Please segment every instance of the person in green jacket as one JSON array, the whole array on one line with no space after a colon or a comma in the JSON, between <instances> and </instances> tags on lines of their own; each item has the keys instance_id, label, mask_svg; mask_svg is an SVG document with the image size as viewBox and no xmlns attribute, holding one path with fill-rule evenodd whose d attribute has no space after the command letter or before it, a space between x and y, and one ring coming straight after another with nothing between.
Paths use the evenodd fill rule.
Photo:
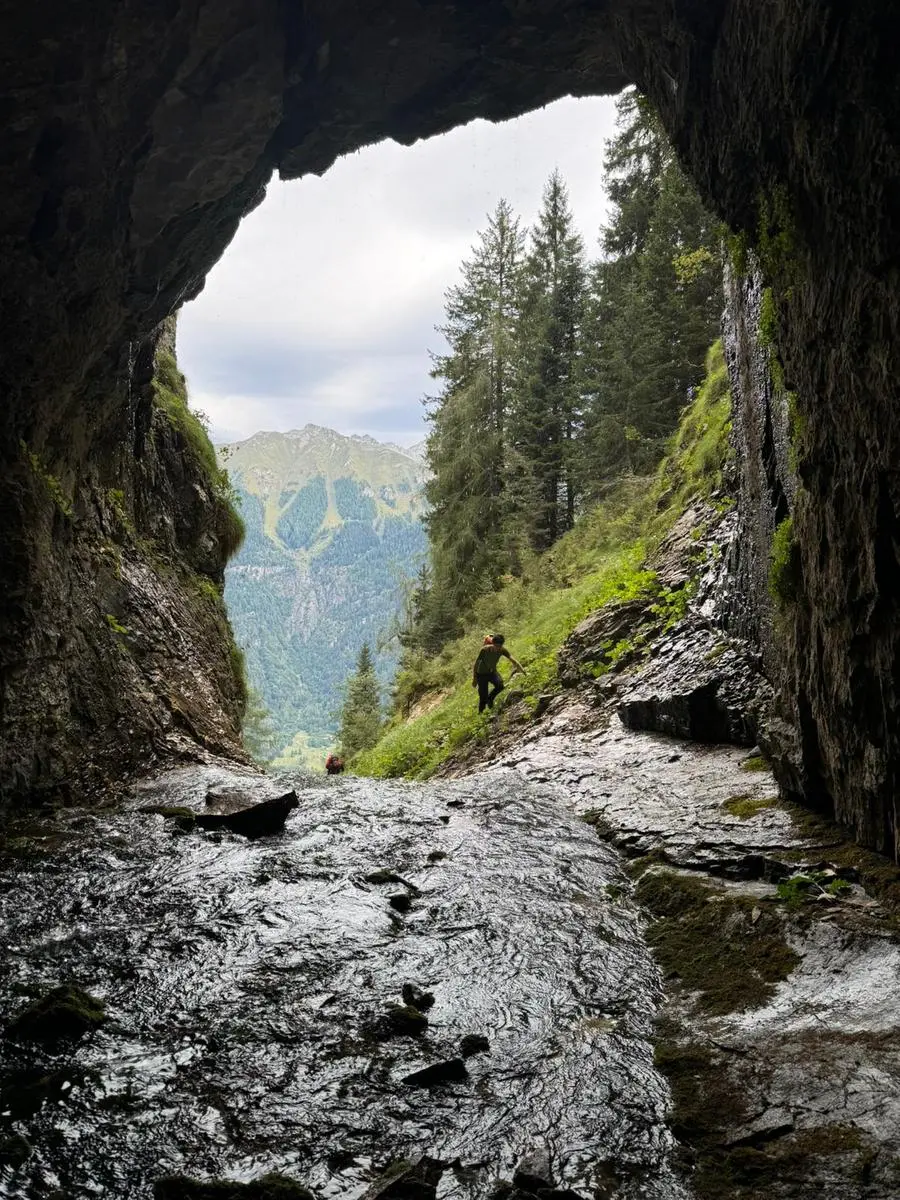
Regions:
<instances>
[{"instance_id":1,"label":"person in green jacket","mask_svg":"<svg viewBox=\"0 0 900 1200\"><path fill-rule=\"evenodd\" d=\"M524 670L505 648L503 635L496 634L490 637L481 648L474 664L472 685L478 688L479 704L479 714L486 708L491 708L498 694L504 687L504 682L498 671L498 665L501 658L505 657L513 664L514 672Z\"/></svg>"}]
</instances>

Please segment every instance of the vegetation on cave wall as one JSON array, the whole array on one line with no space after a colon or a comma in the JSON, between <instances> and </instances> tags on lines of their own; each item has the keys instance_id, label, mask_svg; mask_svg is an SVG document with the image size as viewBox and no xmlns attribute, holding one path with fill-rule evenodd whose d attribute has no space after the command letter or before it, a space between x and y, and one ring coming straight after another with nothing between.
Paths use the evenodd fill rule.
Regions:
<instances>
[{"instance_id":1,"label":"vegetation on cave wall","mask_svg":"<svg viewBox=\"0 0 900 1200\"><path fill-rule=\"evenodd\" d=\"M220 466L203 420L189 405L186 381L178 366L173 343L164 337L155 354L152 387L154 405L178 437L183 451L192 462L200 478L205 481L214 506L212 523L226 559L238 552L245 535L244 523L237 507L238 499L226 469Z\"/></svg>"},{"instance_id":2,"label":"vegetation on cave wall","mask_svg":"<svg viewBox=\"0 0 900 1200\"><path fill-rule=\"evenodd\" d=\"M539 696L559 690L556 674L557 652L579 621L603 605L643 596L654 599L661 611L678 615L680 597L662 590L653 572L644 567L645 559L693 499L721 495L723 469L729 456L730 398L721 342L717 342L708 353L704 380L692 402L685 408L666 455L653 476L624 476L611 487L605 500L596 506L549 550L526 558L520 575L479 598L469 613L466 632L432 655L422 650L408 652L395 682L392 714L385 733L374 748L356 757L352 768L362 775L428 777L451 755L470 742L489 737L497 712L479 715L471 679L474 660L485 633L502 630L511 651L526 669L511 681L508 696L513 690L533 706Z\"/></svg>"}]
</instances>

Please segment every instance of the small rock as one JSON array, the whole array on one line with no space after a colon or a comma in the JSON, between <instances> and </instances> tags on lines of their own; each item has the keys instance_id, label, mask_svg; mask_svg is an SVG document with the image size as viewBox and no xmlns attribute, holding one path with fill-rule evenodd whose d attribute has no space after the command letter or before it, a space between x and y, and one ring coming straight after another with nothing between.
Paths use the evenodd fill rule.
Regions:
<instances>
[{"instance_id":1,"label":"small rock","mask_svg":"<svg viewBox=\"0 0 900 1200\"><path fill-rule=\"evenodd\" d=\"M398 912L407 912L411 906L411 899L408 893L397 893L389 896L388 901L389 905Z\"/></svg>"},{"instance_id":2,"label":"small rock","mask_svg":"<svg viewBox=\"0 0 900 1200\"><path fill-rule=\"evenodd\" d=\"M419 1036L427 1030L428 1024L428 1019L419 1009L411 1005L391 1005L378 1023L376 1029L376 1034L384 1039L396 1036Z\"/></svg>"},{"instance_id":3,"label":"small rock","mask_svg":"<svg viewBox=\"0 0 900 1200\"><path fill-rule=\"evenodd\" d=\"M762 916L762 910L758 907L754 907L751 912L751 923L756 924Z\"/></svg>"},{"instance_id":4,"label":"small rock","mask_svg":"<svg viewBox=\"0 0 900 1200\"><path fill-rule=\"evenodd\" d=\"M438 1183L444 1170L444 1163L425 1155L415 1160L401 1160L392 1164L370 1186L360 1200L434 1200Z\"/></svg>"},{"instance_id":5,"label":"small rock","mask_svg":"<svg viewBox=\"0 0 900 1200\"><path fill-rule=\"evenodd\" d=\"M465 806L465 801L458 799L454 799L446 801L446 806L450 808L460 808Z\"/></svg>"},{"instance_id":6,"label":"small rock","mask_svg":"<svg viewBox=\"0 0 900 1200\"><path fill-rule=\"evenodd\" d=\"M464 1059L481 1053L486 1053L490 1051L490 1044L487 1038L479 1034L468 1034L463 1036L460 1042L460 1054Z\"/></svg>"},{"instance_id":7,"label":"small rock","mask_svg":"<svg viewBox=\"0 0 900 1200\"><path fill-rule=\"evenodd\" d=\"M7 1036L16 1040L50 1043L66 1040L73 1040L98 1027L107 1019L102 1003L79 988L71 986L62 986L54 989L41 998L27 1005L14 1019L7 1028Z\"/></svg>"},{"instance_id":8,"label":"small rock","mask_svg":"<svg viewBox=\"0 0 900 1200\"><path fill-rule=\"evenodd\" d=\"M0 1140L0 1167L7 1167L17 1170L25 1164L33 1152L33 1148L26 1138L18 1134L15 1134Z\"/></svg>"},{"instance_id":9,"label":"small rock","mask_svg":"<svg viewBox=\"0 0 900 1200\"><path fill-rule=\"evenodd\" d=\"M365 882L376 885L399 884L406 888L408 893L414 897L421 895L418 887L395 872L385 869L379 869L367 874L364 878Z\"/></svg>"},{"instance_id":10,"label":"small rock","mask_svg":"<svg viewBox=\"0 0 900 1200\"><path fill-rule=\"evenodd\" d=\"M444 851L436 850L428 853L428 863L436 863L447 858L447 855Z\"/></svg>"},{"instance_id":11,"label":"small rock","mask_svg":"<svg viewBox=\"0 0 900 1200\"><path fill-rule=\"evenodd\" d=\"M513 1183L514 1187L533 1192L546 1190L554 1188L554 1182L551 1170L549 1155L545 1149L539 1148L533 1148L524 1154L517 1165L513 1175Z\"/></svg>"},{"instance_id":12,"label":"small rock","mask_svg":"<svg viewBox=\"0 0 900 1200\"><path fill-rule=\"evenodd\" d=\"M405 1004L424 1012L434 1006L435 1000L433 993L423 989L411 982L403 983L402 992L402 997Z\"/></svg>"},{"instance_id":13,"label":"small rock","mask_svg":"<svg viewBox=\"0 0 900 1200\"><path fill-rule=\"evenodd\" d=\"M403 1077L402 1082L410 1086L429 1087L449 1082L461 1082L468 1078L467 1068L462 1058L455 1058L432 1064L411 1073Z\"/></svg>"},{"instance_id":14,"label":"small rock","mask_svg":"<svg viewBox=\"0 0 900 1200\"><path fill-rule=\"evenodd\" d=\"M395 883L402 883L401 878L395 873L387 869L378 869L371 872L364 877L365 882L375 885L379 885Z\"/></svg>"},{"instance_id":15,"label":"small rock","mask_svg":"<svg viewBox=\"0 0 900 1200\"><path fill-rule=\"evenodd\" d=\"M439 820L445 824L449 824L450 819L450 815L440 815Z\"/></svg>"}]
</instances>

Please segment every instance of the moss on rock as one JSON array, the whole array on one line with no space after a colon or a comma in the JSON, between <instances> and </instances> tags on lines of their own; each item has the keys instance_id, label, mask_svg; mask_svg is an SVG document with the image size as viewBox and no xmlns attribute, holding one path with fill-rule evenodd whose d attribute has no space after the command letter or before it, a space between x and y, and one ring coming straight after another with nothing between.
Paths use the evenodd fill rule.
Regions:
<instances>
[{"instance_id":1,"label":"moss on rock","mask_svg":"<svg viewBox=\"0 0 900 1200\"><path fill-rule=\"evenodd\" d=\"M755 797L748 795L735 795L725 800L721 807L730 814L743 820L751 819L764 810L775 807L779 801L777 796Z\"/></svg>"},{"instance_id":2,"label":"moss on rock","mask_svg":"<svg viewBox=\"0 0 900 1200\"><path fill-rule=\"evenodd\" d=\"M27 1005L13 1020L6 1029L7 1036L16 1040L47 1043L78 1038L89 1031L98 1027L107 1019L103 1004L78 987L67 985L55 988L41 998Z\"/></svg>"},{"instance_id":3,"label":"moss on rock","mask_svg":"<svg viewBox=\"0 0 900 1200\"><path fill-rule=\"evenodd\" d=\"M698 1005L712 1014L723 1014L761 1006L773 996L776 984L787 977L800 959L785 941L781 920L775 912L758 912L753 920L754 901L705 886L698 881L671 871L654 870L643 875L636 886L635 898L655 918L646 934L666 977L677 979L687 990L699 993Z\"/></svg>"}]
</instances>

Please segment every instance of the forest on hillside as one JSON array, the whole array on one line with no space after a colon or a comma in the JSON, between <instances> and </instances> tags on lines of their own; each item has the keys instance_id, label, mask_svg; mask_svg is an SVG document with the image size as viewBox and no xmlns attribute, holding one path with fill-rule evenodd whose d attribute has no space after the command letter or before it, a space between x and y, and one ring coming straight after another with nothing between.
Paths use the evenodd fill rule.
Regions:
<instances>
[{"instance_id":1,"label":"forest on hillside","mask_svg":"<svg viewBox=\"0 0 900 1200\"><path fill-rule=\"evenodd\" d=\"M703 379L705 354L716 336L722 307L720 229L682 170L650 104L632 89L619 97L617 135L607 143L603 165L610 199L609 220L600 233L598 258L590 259L578 230L564 181L556 171L549 178L536 224L529 230L501 198L461 271L461 282L447 291L443 332L448 349L434 359L432 375L439 389L428 401L427 456L432 475L426 489L431 557L412 596L403 639L407 649L433 653L459 632L475 600L521 570L525 556L546 551L624 474L647 474L657 465L682 411Z\"/></svg>"},{"instance_id":2,"label":"forest on hillside","mask_svg":"<svg viewBox=\"0 0 900 1200\"><path fill-rule=\"evenodd\" d=\"M721 227L704 206L682 170L650 104L633 89L619 97L617 133L607 144L603 162L610 204L596 259L588 255L559 172L550 174L535 225L528 229L501 198L461 270L461 281L447 291L443 334L448 348L432 361L436 392L427 400L429 428L426 449L431 476L425 487L430 556L409 594L400 639L403 649L393 694L394 722L408 718L417 698L448 686L439 666L468 655L455 640L478 625L496 597L554 571L546 553L557 545L571 556L567 535L588 515L593 524L615 509L625 481L650 483L688 404L699 404L698 419L709 421L711 444L717 447L728 415L727 382L717 338L722 306ZM347 685L342 728L351 731L345 750L360 750L358 731L365 727L369 747L378 739L379 721L371 721L372 696L359 665ZM587 581L596 562L583 567Z\"/></svg>"}]
</instances>

